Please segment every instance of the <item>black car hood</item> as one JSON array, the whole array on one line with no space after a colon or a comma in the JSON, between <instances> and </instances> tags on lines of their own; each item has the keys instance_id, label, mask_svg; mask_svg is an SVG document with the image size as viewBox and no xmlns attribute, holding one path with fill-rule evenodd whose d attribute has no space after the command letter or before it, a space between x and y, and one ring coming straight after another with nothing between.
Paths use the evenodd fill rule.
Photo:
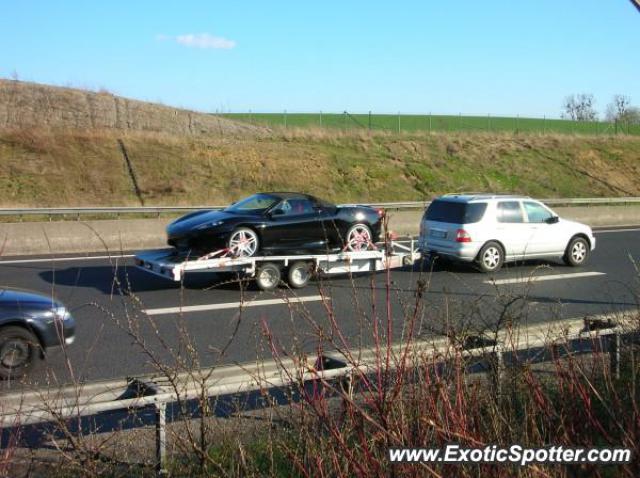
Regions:
<instances>
[{"instance_id":1,"label":"black car hood","mask_svg":"<svg viewBox=\"0 0 640 478\"><path fill-rule=\"evenodd\" d=\"M0 289L0 306L11 307L29 308L48 309L60 306L60 304L49 296L47 296L31 292L17 289Z\"/></svg>"},{"instance_id":2,"label":"black car hood","mask_svg":"<svg viewBox=\"0 0 640 478\"><path fill-rule=\"evenodd\" d=\"M206 210L204 211L200 211L186 215L174 221L167 226L167 232L170 237L179 236L189 232L199 226L206 224L211 224L223 220L237 219L238 215L226 212L223 210Z\"/></svg>"}]
</instances>

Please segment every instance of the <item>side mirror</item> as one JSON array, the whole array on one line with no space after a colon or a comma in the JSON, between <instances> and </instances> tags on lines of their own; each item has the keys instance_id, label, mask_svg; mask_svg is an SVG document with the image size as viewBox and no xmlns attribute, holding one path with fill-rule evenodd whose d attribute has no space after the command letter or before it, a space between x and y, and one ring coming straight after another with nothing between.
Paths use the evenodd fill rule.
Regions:
<instances>
[{"instance_id":1,"label":"side mirror","mask_svg":"<svg viewBox=\"0 0 640 478\"><path fill-rule=\"evenodd\" d=\"M543 221L548 224L554 224L559 222L559 217L557 216L552 216L548 218Z\"/></svg>"}]
</instances>

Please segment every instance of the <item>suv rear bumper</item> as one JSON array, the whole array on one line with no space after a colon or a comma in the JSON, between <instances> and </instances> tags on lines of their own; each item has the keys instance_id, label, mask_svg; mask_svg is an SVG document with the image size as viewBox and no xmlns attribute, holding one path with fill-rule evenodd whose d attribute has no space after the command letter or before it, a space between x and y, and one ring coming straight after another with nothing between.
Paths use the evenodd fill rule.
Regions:
<instances>
[{"instance_id":1,"label":"suv rear bumper","mask_svg":"<svg viewBox=\"0 0 640 478\"><path fill-rule=\"evenodd\" d=\"M419 250L424 254L433 254L443 256L462 261L471 262L475 260L482 245L478 243L464 243L460 242L440 243L430 243L420 238L419 245Z\"/></svg>"}]
</instances>

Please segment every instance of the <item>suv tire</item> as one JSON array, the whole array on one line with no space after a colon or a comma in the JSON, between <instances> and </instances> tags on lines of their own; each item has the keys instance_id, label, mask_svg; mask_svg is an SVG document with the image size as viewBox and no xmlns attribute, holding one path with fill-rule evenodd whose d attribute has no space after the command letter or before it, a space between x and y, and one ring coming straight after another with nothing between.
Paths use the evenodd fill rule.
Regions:
<instances>
[{"instance_id":1,"label":"suv tire","mask_svg":"<svg viewBox=\"0 0 640 478\"><path fill-rule=\"evenodd\" d=\"M496 242L490 241L483 246L478 255L476 262L482 272L489 273L499 271L504 262L504 252L500 244Z\"/></svg>"},{"instance_id":2,"label":"suv tire","mask_svg":"<svg viewBox=\"0 0 640 478\"><path fill-rule=\"evenodd\" d=\"M588 259L590 252L590 248L588 242L582 237L575 237L569 242L562 260L568 265L575 267L583 265Z\"/></svg>"}]
</instances>

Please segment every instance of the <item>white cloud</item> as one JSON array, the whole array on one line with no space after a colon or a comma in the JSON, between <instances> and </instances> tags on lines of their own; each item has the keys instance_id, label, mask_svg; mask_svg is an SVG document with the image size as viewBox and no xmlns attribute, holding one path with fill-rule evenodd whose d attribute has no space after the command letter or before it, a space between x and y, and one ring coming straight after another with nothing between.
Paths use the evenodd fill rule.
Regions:
<instances>
[{"instance_id":1,"label":"white cloud","mask_svg":"<svg viewBox=\"0 0 640 478\"><path fill-rule=\"evenodd\" d=\"M194 48L209 49L233 49L236 45L236 41L211 35L207 33L203 33L201 34L189 34L179 35L174 37L165 35L157 35L156 38L159 41L172 40L183 46Z\"/></svg>"}]
</instances>

